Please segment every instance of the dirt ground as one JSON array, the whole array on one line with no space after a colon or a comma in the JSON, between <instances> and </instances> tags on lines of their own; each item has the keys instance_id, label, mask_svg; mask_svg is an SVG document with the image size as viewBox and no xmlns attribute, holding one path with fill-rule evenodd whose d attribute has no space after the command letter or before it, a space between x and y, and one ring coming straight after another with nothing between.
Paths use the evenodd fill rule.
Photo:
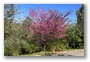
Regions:
<instances>
[{"instance_id":1,"label":"dirt ground","mask_svg":"<svg viewBox=\"0 0 90 62\"><path fill-rule=\"evenodd\" d=\"M75 50L63 52L59 52L56 54L61 54L59 53L65 54L63 53L68 54L69 54L73 56L84 56L84 49L79 49L81 50Z\"/></svg>"},{"instance_id":2,"label":"dirt ground","mask_svg":"<svg viewBox=\"0 0 90 62\"><path fill-rule=\"evenodd\" d=\"M67 54L70 54L76 56L84 56L84 49L80 50L78 50L67 52Z\"/></svg>"}]
</instances>

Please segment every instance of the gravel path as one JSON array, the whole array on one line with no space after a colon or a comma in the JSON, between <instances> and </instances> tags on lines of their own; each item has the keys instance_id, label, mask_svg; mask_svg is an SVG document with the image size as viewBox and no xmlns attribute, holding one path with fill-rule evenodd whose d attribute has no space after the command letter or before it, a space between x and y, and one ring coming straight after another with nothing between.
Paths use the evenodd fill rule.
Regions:
<instances>
[{"instance_id":1,"label":"gravel path","mask_svg":"<svg viewBox=\"0 0 90 62\"><path fill-rule=\"evenodd\" d=\"M84 56L84 49L80 50L70 51L66 53L74 56Z\"/></svg>"},{"instance_id":2,"label":"gravel path","mask_svg":"<svg viewBox=\"0 0 90 62\"><path fill-rule=\"evenodd\" d=\"M84 56L84 49L80 49L78 50L74 50L62 52L57 52L53 54L47 54L42 56Z\"/></svg>"},{"instance_id":3,"label":"gravel path","mask_svg":"<svg viewBox=\"0 0 90 62\"><path fill-rule=\"evenodd\" d=\"M76 50L64 52L59 52L58 51L57 56L61 56L59 55L64 56L84 56L84 49L79 49L81 50Z\"/></svg>"},{"instance_id":4,"label":"gravel path","mask_svg":"<svg viewBox=\"0 0 90 62\"><path fill-rule=\"evenodd\" d=\"M49 54L51 53L48 54L42 55L37 54L39 55L33 55L36 56L84 56L84 49L76 49L78 50L73 50L67 51L69 50L61 52L56 52L52 54L53 53Z\"/></svg>"}]
</instances>

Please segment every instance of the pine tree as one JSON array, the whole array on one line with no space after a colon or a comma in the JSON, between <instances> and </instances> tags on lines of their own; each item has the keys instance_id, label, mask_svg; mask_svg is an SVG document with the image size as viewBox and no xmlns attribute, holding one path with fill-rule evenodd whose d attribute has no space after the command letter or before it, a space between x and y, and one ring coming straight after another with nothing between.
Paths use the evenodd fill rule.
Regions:
<instances>
[{"instance_id":1,"label":"pine tree","mask_svg":"<svg viewBox=\"0 0 90 62\"><path fill-rule=\"evenodd\" d=\"M78 28L82 34L83 32L84 34L84 5L82 5L82 6L77 12L77 24Z\"/></svg>"},{"instance_id":2,"label":"pine tree","mask_svg":"<svg viewBox=\"0 0 90 62\"><path fill-rule=\"evenodd\" d=\"M76 29L77 33L77 36L80 37L81 41L79 45L80 47L80 48L84 47L84 5L82 5L82 6L77 12L77 25L76 23L77 27L77 31ZM81 45L82 46L80 46L80 45Z\"/></svg>"}]
</instances>

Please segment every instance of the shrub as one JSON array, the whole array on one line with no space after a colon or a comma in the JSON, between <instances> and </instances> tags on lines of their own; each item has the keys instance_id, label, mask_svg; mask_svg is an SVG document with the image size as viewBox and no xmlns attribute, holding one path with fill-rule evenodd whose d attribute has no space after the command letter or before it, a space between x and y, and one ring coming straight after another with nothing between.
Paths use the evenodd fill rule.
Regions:
<instances>
[{"instance_id":1,"label":"shrub","mask_svg":"<svg viewBox=\"0 0 90 62\"><path fill-rule=\"evenodd\" d=\"M50 44L47 46L47 50L49 51L56 52L62 51L66 49L66 42L62 42L64 41L60 39L59 40L57 39L52 41L48 43Z\"/></svg>"},{"instance_id":2,"label":"shrub","mask_svg":"<svg viewBox=\"0 0 90 62\"><path fill-rule=\"evenodd\" d=\"M28 43L21 48L21 54L29 54L39 51L39 49L34 43L30 42Z\"/></svg>"},{"instance_id":3,"label":"shrub","mask_svg":"<svg viewBox=\"0 0 90 62\"><path fill-rule=\"evenodd\" d=\"M84 36L78 29L76 25L74 25L74 26L69 28L67 32L68 36L67 39L69 44L68 45L69 48L84 48Z\"/></svg>"},{"instance_id":4,"label":"shrub","mask_svg":"<svg viewBox=\"0 0 90 62\"><path fill-rule=\"evenodd\" d=\"M17 38L10 37L8 38L4 41L4 55L7 56L14 56L19 55L21 51L20 52L21 44L23 45L24 44L25 46L25 42Z\"/></svg>"}]
</instances>

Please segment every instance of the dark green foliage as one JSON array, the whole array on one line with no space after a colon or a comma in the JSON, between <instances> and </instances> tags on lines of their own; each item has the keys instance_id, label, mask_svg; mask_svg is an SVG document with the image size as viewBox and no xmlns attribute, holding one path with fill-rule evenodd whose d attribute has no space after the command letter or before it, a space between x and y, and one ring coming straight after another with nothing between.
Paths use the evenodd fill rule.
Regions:
<instances>
[{"instance_id":1,"label":"dark green foliage","mask_svg":"<svg viewBox=\"0 0 90 62\"><path fill-rule=\"evenodd\" d=\"M81 8L77 11L77 26L79 33L78 34L79 36L82 41L81 42L83 43L79 45L83 45L84 48L84 3Z\"/></svg>"},{"instance_id":2,"label":"dark green foliage","mask_svg":"<svg viewBox=\"0 0 90 62\"><path fill-rule=\"evenodd\" d=\"M78 29L77 26L73 25L75 26L70 27L67 32L68 32L67 40L68 44L67 42L68 46L68 48L84 48L84 43L83 39L84 41L83 37L84 37Z\"/></svg>"},{"instance_id":3,"label":"dark green foliage","mask_svg":"<svg viewBox=\"0 0 90 62\"><path fill-rule=\"evenodd\" d=\"M81 33L84 35L84 5L82 5L82 7L78 10L76 14L77 14L77 26Z\"/></svg>"},{"instance_id":4,"label":"dark green foliage","mask_svg":"<svg viewBox=\"0 0 90 62\"><path fill-rule=\"evenodd\" d=\"M67 42L67 48L84 48L84 5L82 5L82 6L79 10L78 9L76 13L77 15L77 23L75 25L75 23L70 25L68 30L67 31L67 38L66 36Z\"/></svg>"}]
</instances>

